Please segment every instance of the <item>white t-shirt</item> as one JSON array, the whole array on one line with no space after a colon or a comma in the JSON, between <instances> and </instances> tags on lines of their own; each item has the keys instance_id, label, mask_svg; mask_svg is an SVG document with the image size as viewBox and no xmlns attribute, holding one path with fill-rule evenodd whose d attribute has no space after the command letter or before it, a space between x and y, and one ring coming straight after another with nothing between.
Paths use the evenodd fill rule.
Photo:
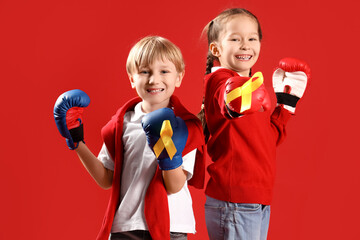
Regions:
<instances>
[{"instance_id":1,"label":"white t-shirt","mask_svg":"<svg viewBox=\"0 0 360 240\"><path fill-rule=\"evenodd\" d=\"M135 107L134 111L129 111L124 115L122 140L124 147L124 156L121 180L120 205L115 215L111 231L112 233L136 230L148 230L146 223L144 212L144 202L146 191L154 175L157 165L156 157L148 145L145 134L141 125L142 118L146 113L142 112L140 102ZM183 187L179 192L172 194L168 194L168 200L170 219L170 232L195 233L195 220L192 207L192 200L186 181ZM196 149L183 157L183 161L182 168L188 172L187 181L192 177L195 160ZM104 143L98 157L99 159L107 169L114 170L114 163Z\"/></svg>"}]
</instances>

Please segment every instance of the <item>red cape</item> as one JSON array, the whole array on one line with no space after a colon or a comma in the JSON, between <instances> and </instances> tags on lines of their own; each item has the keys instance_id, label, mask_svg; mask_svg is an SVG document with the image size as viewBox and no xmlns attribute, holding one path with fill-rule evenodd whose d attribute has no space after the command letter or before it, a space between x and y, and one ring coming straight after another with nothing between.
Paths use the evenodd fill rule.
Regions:
<instances>
[{"instance_id":1,"label":"red cape","mask_svg":"<svg viewBox=\"0 0 360 240\"><path fill-rule=\"evenodd\" d=\"M126 112L133 109L137 103L141 102L141 98L138 97L131 100L121 107L108 123L102 128L102 136L107 148L115 163L114 168L114 173L112 187L110 198L101 229L96 240L107 240L109 236L116 211L120 203L121 172L123 159L123 145L122 141L123 125L123 119ZM167 194L163 181L161 171L158 167L150 184L147 190L145 198L145 218L151 235L154 240L170 240L170 222L168 205ZM184 155L197 148L195 165L192 179L187 182L197 188L203 188L205 175L205 146L202 125L198 118L192 114L182 105L177 97L171 96L170 103L174 110L175 115L181 117L185 122L188 128L189 133L186 145L182 155Z\"/></svg>"}]
</instances>

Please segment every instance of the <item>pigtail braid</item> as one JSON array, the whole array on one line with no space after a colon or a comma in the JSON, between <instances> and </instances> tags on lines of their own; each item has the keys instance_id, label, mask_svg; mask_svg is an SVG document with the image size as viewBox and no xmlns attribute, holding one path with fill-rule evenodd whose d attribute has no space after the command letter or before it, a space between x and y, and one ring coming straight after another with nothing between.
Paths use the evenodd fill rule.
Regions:
<instances>
[{"instance_id":1,"label":"pigtail braid","mask_svg":"<svg viewBox=\"0 0 360 240\"><path fill-rule=\"evenodd\" d=\"M206 65L206 69L205 74L207 74L211 73L211 70L214 64L214 57L211 52L210 49L208 52Z\"/></svg>"},{"instance_id":2,"label":"pigtail braid","mask_svg":"<svg viewBox=\"0 0 360 240\"><path fill-rule=\"evenodd\" d=\"M205 115L204 105L205 97L203 97L201 109L197 116L201 121L205 138L205 140L206 144L209 138L210 134L208 129L206 120ZM208 52L206 64L206 68L205 75L210 74L211 72L211 70L214 65L214 60L216 60L216 57L212 54L210 50Z\"/></svg>"},{"instance_id":3,"label":"pigtail braid","mask_svg":"<svg viewBox=\"0 0 360 240\"><path fill-rule=\"evenodd\" d=\"M204 105L205 97L203 97L201 108L200 112L197 115L197 116L200 120L202 124L204 136L205 136L205 142L206 144L209 138L210 134L208 129L206 120L205 115Z\"/></svg>"}]
</instances>

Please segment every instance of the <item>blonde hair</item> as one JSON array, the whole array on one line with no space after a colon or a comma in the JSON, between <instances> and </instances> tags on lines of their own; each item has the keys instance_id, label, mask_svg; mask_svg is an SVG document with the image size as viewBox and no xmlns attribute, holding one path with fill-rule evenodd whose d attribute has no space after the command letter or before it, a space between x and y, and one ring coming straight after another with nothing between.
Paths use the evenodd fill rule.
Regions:
<instances>
[{"instance_id":1,"label":"blonde hair","mask_svg":"<svg viewBox=\"0 0 360 240\"><path fill-rule=\"evenodd\" d=\"M139 71L140 67L147 66L151 65L155 60L159 59L164 60L166 59L170 61L175 65L176 69L179 73L183 72L185 68L185 64L180 49L174 44L167 39L159 36L147 36L142 39L135 44L130 51L127 60L126 65L126 69L129 74L133 74Z\"/></svg>"}]
</instances>

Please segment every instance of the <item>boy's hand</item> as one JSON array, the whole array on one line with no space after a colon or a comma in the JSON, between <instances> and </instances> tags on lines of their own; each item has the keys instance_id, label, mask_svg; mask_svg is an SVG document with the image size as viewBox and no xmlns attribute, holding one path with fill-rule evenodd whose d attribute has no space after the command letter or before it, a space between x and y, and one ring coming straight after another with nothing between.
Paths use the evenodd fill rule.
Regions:
<instances>
[{"instance_id":1,"label":"boy's hand","mask_svg":"<svg viewBox=\"0 0 360 240\"><path fill-rule=\"evenodd\" d=\"M230 78L226 81L225 86L225 90L224 95L225 105L228 113L232 118L241 116L252 113L257 112L262 109L266 110L270 109L271 105L270 97L267 92L263 83L263 77L261 73L257 72L251 78L238 76Z\"/></svg>"},{"instance_id":2,"label":"boy's hand","mask_svg":"<svg viewBox=\"0 0 360 240\"><path fill-rule=\"evenodd\" d=\"M285 109L289 110L290 112L294 114L296 105L298 101L303 95L306 88L307 82L310 78L310 68L306 62L293 58L285 58L280 60L278 68L274 71L273 76L273 85L277 98L277 104L283 104Z\"/></svg>"},{"instance_id":3,"label":"boy's hand","mask_svg":"<svg viewBox=\"0 0 360 240\"><path fill-rule=\"evenodd\" d=\"M142 120L142 126L146 134L148 144L155 154L158 160L158 163L161 170L170 170L175 169L182 165L182 152L185 147L188 135L188 131L187 127L185 123L180 117L176 117L173 111L169 108L161 108L145 115Z\"/></svg>"},{"instance_id":4,"label":"boy's hand","mask_svg":"<svg viewBox=\"0 0 360 240\"><path fill-rule=\"evenodd\" d=\"M83 108L88 106L90 102L89 96L84 92L80 90L76 89L65 92L60 95L57 100L54 107L54 114L55 122L60 133L66 140L69 149L73 150L78 147L78 143L84 139L83 130L82 118Z\"/></svg>"}]
</instances>

